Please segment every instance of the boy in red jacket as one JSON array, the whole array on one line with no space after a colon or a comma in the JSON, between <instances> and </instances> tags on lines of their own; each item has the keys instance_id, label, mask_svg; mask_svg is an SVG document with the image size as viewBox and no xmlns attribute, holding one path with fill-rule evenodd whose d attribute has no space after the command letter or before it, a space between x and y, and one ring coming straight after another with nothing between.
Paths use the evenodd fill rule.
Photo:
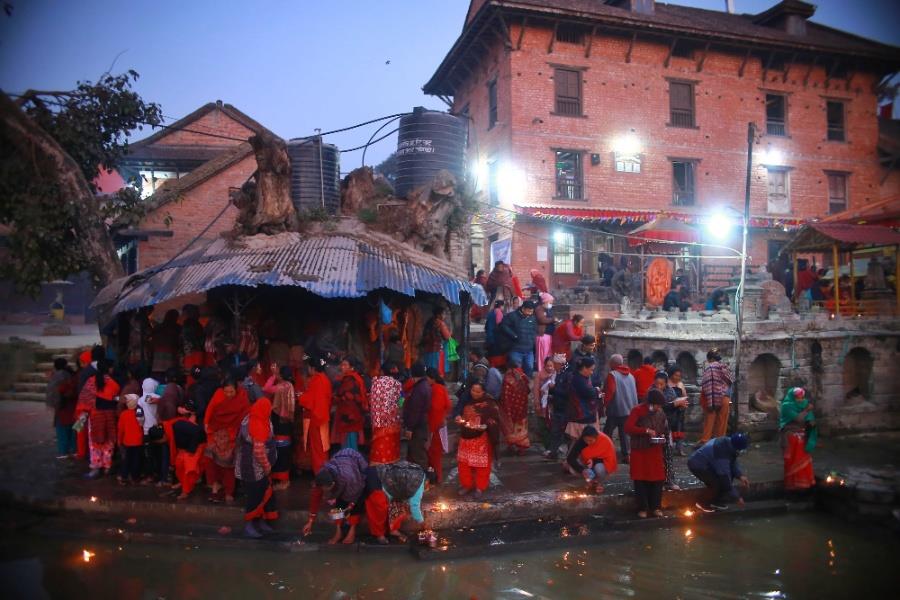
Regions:
<instances>
[{"instance_id":1,"label":"boy in red jacket","mask_svg":"<svg viewBox=\"0 0 900 600\"><path fill-rule=\"evenodd\" d=\"M134 482L138 482L141 477L141 464L143 445L143 429L138 420L137 409L139 397L135 394L125 394L126 408L119 416L117 427L117 441L119 446L123 448L124 456L118 482L124 485L129 477Z\"/></svg>"}]
</instances>

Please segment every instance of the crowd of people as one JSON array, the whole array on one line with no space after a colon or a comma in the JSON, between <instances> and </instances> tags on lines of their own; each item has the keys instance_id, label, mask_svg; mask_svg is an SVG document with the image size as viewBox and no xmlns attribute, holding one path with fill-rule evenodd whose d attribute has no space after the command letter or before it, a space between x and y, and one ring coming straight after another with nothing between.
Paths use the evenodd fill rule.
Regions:
<instances>
[{"instance_id":1,"label":"crowd of people","mask_svg":"<svg viewBox=\"0 0 900 600\"><path fill-rule=\"evenodd\" d=\"M251 360L236 344L227 341L218 353L180 351L202 335L170 312L162 324L162 354L153 353L149 373L136 363L125 369L109 360L107 349L99 345L77 357L75 367L58 358L47 388L47 402L53 407L59 458L80 455L89 461L88 480L111 475L122 485L166 486L179 501L193 496L204 479L210 503L234 503L239 490L245 501L245 535L256 538L268 534L278 513L274 491L287 489L298 474L308 470L315 480L305 532L311 531L324 501L336 530L331 542L353 543L361 516L366 515L371 533L381 543L404 538L399 528L409 517L427 529L420 502L426 487L445 481L444 457L453 447L449 424L453 425L459 496L481 497L490 485L492 468L504 453L523 456L540 439L544 455L597 494L621 463L629 466L639 517L660 516L662 490L677 490L673 456L685 456L684 434L688 395L677 364L660 370L649 361L633 372L618 353L601 365L595 336L585 334L580 314L560 322L553 315L553 297L544 291L506 313L501 298L486 316L487 350L474 349L468 357L468 378L459 385L454 405L443 377L449 331L440 308L424 326L422 359L407 367L388 358L373 377L350 354L290 352L285 365L263 355ZM733 376L717 350L712 349L700 383L704 418L701 439L688 460L688 468L713 491L700 507L711 511L739 497L731 482L747 482L737 466L736 455L748 445L744 434L726 435ZM803 389L796 389L783 402L785 467L795 488L812 485L810 452L815 443L811 405L803 404ZM612 439L618 435L618 454Z\"/></svg>"}]
</instances>

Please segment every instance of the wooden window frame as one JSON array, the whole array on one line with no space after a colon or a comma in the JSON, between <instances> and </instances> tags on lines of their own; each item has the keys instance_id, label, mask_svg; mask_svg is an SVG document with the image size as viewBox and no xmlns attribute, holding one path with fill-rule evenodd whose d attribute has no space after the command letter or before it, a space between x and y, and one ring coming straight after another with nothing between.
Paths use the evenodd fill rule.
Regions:
<instances>
[{"instance_id":1,"label":"wooden window frame","mask_svg":"<svg viewBox=\"0 0 900 600\"><path fill-rule=\"evenodd\" d=\"M765 109L766 135L781 137L789 137L788 124L788 94L772 90L764 90L765 98ZM783 102L783 115L780 123L776 120L771 122L768 112L769 103L768 100L769 96L776 96L781 98ZM778 132L779 126L781 133Z\"/></svg>"},{"instance_id":2,"label":"wooden window frame","mask_svg":"<svg viewBox=\"0 0 900 600\"><path fill-rule=\"evenodd\" d=\"M566 248L571 248L571 252L559 253L557 251L558 244L555 233L551 235L551 248L552 254L551 259L551 269L553 274L564 275L578 275L581 271L581 246L579 238L574 231L570 231L562 228L560 232L571 237L572 243L570 247L567 243ZM557 258L563 256L567 257L571 255L572 270L557 270Z\"/></svg>"},{"instance_id":3,"label":"wooden window frame","mask_svg":"<svg viewBox=\"0 0 900 600\"><path fill-rule=\"evenodd\" d=\"M584 109L583 71L587 69L584 67L577 67L562 65L551 64L550 66L554 69L553 73L554 85L554 106L551 115L573 118L585 118ZM577 96L560 95L559 90L559 76L561 71L566 73L575 75L577 83ZM568 112L565 110L561 110L560 102L570 102L574 100L577 104L577 112Z\"/></svg>"},{"instance_id":4,"label":"wooden window frame","mask_svg":"<svg viewBox=\"0 0 900 600\"><path fill-rule=\"evenodd\" d=\"M699 82L695 80L690 80L670 78L666 78L668 83L669 105L669 119L666 125L669 127L674 127L686 129L700 129L697 125L696 94L696 87ZM673 106L672 90L672 84L688 86L690 93L690 110L681 107L677 108ZM689 116L689 124L685 121L685 116Z\"/></svg>"},{"instance_id":5,"label":"wooden window frame","mask_svg":"<svg viewBox=\"0 0 900 600\"><path fill-rule=\"evenodd\" d=\"M766 166L767 175L766 184L766 197L767 203L766 210L767 214L787 215L791 214L792 209L791 190L791 178L790 174L793 169L792 167L784 166ZM771 172L779 172L784 174L785 184L785 196L788 206L788 210L784 212L779 212L775 213L768 210L771 196L769 182L769 177Z\"/></svg>"},{"instance_id":6,"label":"wooden window frame","mask_svg":"<svg viewBox=\"0 0 900 600\"><path fill-rule=\"evenodd\" d=\"M825 107L826 125L826 141L830 142L847 143L847 100L835 98L825 98L826 103ZM836 104L841 106L841 115L840 138L832 138L832 133L833 129L837 132L837 128L832 128L828 112L830 104Z\"/></svg>"},{"instance_id":7,"label":"wooden window frame","mask_svg":"<svg viewBox=\"0 0 900 600\"><path fill-rule=\"evenodd\" d=\"M498 106L499 102L497 86L498 81L496 76L487 82L488 104L488 130L492 129L497 123L499 119L499 110Z\"/></svg>"},{"instance_id":8,"label":"wooden window frame","mask_svg":"<svg viewBox=\"0 0 900 600\"><path fill-rule=\"evenodd\" d=\"M830 215L842 212L850 208L849 187L851 173L846 171L825 170L828 204L828 214ZM843 208L836 211L832 210L832 198L838 198L831 195L830 177L841 177L843 180L844 193L843 200Z\"/></svg>"},{"instance_id":9,"label":"wooden window frame","mask_svg":"<svg viewBox=\"0 0 900 600\"><path fill-rule=\"evenodd\" d=\"M585 151L580 149L564 148L551 148L554 155L553 167L554 169L554 200L569 201L574 201L578 202L586 200L584 181L584 159ZM571 153L577 157L575 183L570 186L565 185L560 186L560 175L557 166L560 153ZM561 187L571 187L575 189L574 197L560 194Z\"/></svg>"},{"instance_id":10,"label":"wooden window frame","mask_svg":"<svg viewBox=\"0 0 900 600\"><path fill-rule=\"evenodd\" d=\"M671 202L673 206L685 207L697 205L697 169L701 159L681 157L668 157L671 166L672 186ZM675 164L687 164L691 165L691 179L690 200L689 204L683 201L679 202L679 193L676 182L675 169ZM687 190L683 193L687 196Z\"/></svg>"}]
</instances>

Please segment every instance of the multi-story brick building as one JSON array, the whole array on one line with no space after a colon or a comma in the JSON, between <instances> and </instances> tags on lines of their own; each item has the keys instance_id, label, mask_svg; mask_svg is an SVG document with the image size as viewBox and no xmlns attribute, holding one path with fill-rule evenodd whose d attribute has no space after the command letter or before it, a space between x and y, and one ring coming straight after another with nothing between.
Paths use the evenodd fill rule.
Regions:
<instances>
[{"instance_id":1,"label":"multi-story brick building","mask_svg":"<svg viewBox=\"0 0 900 600\"><path fill-rule=\"evenodd\" d=\"M622 235L661 213L695 225L704 242L740 247L738 226L723 240L702 228L719 210L739 221L745 194L749 122L756 124L751 173L751 262L757 266L773 259L791 229L801 222L869 203L897 192L880 188L887 174L878 157L877 85L900 65L898 49L811 22L815 6L795 0L786 0L757 15L737 14L637 0L472 0L462 33L423 90L446 99L455 113L470 117L469 156L492 208L475 219L473 257L479 269L488 267L492 256L508 256L515 272L541 269L555 288L596 274L598 253L632 253ZM717 259L684 260L712 284ZM720 248L703 248L704 256L724 254Z\"/></svg>"},{"instance_id":2,"label":"multi-story brick building","mask_svg":"<svg viewBox=\"0 0 900 600\"><path fill-rule=\"evenodd\" d=\"M266 130L262 125L231 105L219 101L205 104L197 110L146 138L130 145L128 154L119 167L125 179L137 179L151 208L138 225L118 232L119 251L129 273L164 262L172 257L206 228L202 239L211 239L232 228L238 210L229 205L229 189L241 186L256 170L256 162L251 147L245 142L250 136Z\"/></svg>"}]
</instances>

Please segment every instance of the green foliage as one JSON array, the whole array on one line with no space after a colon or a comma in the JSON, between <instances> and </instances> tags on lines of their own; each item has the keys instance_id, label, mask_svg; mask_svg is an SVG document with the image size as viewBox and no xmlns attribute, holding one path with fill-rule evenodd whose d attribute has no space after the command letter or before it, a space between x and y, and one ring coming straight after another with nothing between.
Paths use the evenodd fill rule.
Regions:
<instances>
[{"instance_id":1,"label":"green foliage","mask_svg":"<svg viewBox=\"0 0 900 600\"><path fill-rule=\"evenodd\" d=\"M362 223L370 224L375 222L378 216L376 210L371 208L363 208L358 211L357 216Z\"/></svg>"},{"instance_id":2,"label":"green foliage","mask_svg":"<svg viewBox=\"0 0 900 600\"><path fill-rule=\"evenodd\" d=\"M397 158L396 151L387 157L384 161L374 167L374 172L380 174L392 185L394 185L396 181L397 171Z\"/></svg>"},{"instance_id":3,"label":"green foliage","mask_svg":"<svg viewBox=\"0 0 900 600\"><path fill-rule=\"evenodd\" d=\"M72 190L58 188L59 165L39 151L30 154L16 151L10 132L0 129L0 223L9 227L5 260L0 263L0 277L11 279L24 291L36 295L42 282L62 278L95 266L97 248L84 243L86 229L96 230L99 221L127 225L136 224L145 211L138 190L132 186L95 200L72 196ZM19 105L28 117L55 140L74 161L94 193L93 181L102 168L114 170L127 151L127 135L132 131L161 124L163 116L159 105L145 102L131 87L139 75L133 71L118 75L105 74L96 82L81 81L72 91L28 91L19 98ZM96 205L86 205L86 201L95 201Z\"/></svg>"},{"instance_id":4,"label":"green foliage","mask_svg":"<svg viewBox=\"0 0 900 600\"><path fill-rule=\"evenodd\" d=\"M301 224L315 222L328 222L336 219L335 217L327 212L324 208L312 208L310 209L302 210L297 213L298 220Z\"/></svg>"}]
</instances>

